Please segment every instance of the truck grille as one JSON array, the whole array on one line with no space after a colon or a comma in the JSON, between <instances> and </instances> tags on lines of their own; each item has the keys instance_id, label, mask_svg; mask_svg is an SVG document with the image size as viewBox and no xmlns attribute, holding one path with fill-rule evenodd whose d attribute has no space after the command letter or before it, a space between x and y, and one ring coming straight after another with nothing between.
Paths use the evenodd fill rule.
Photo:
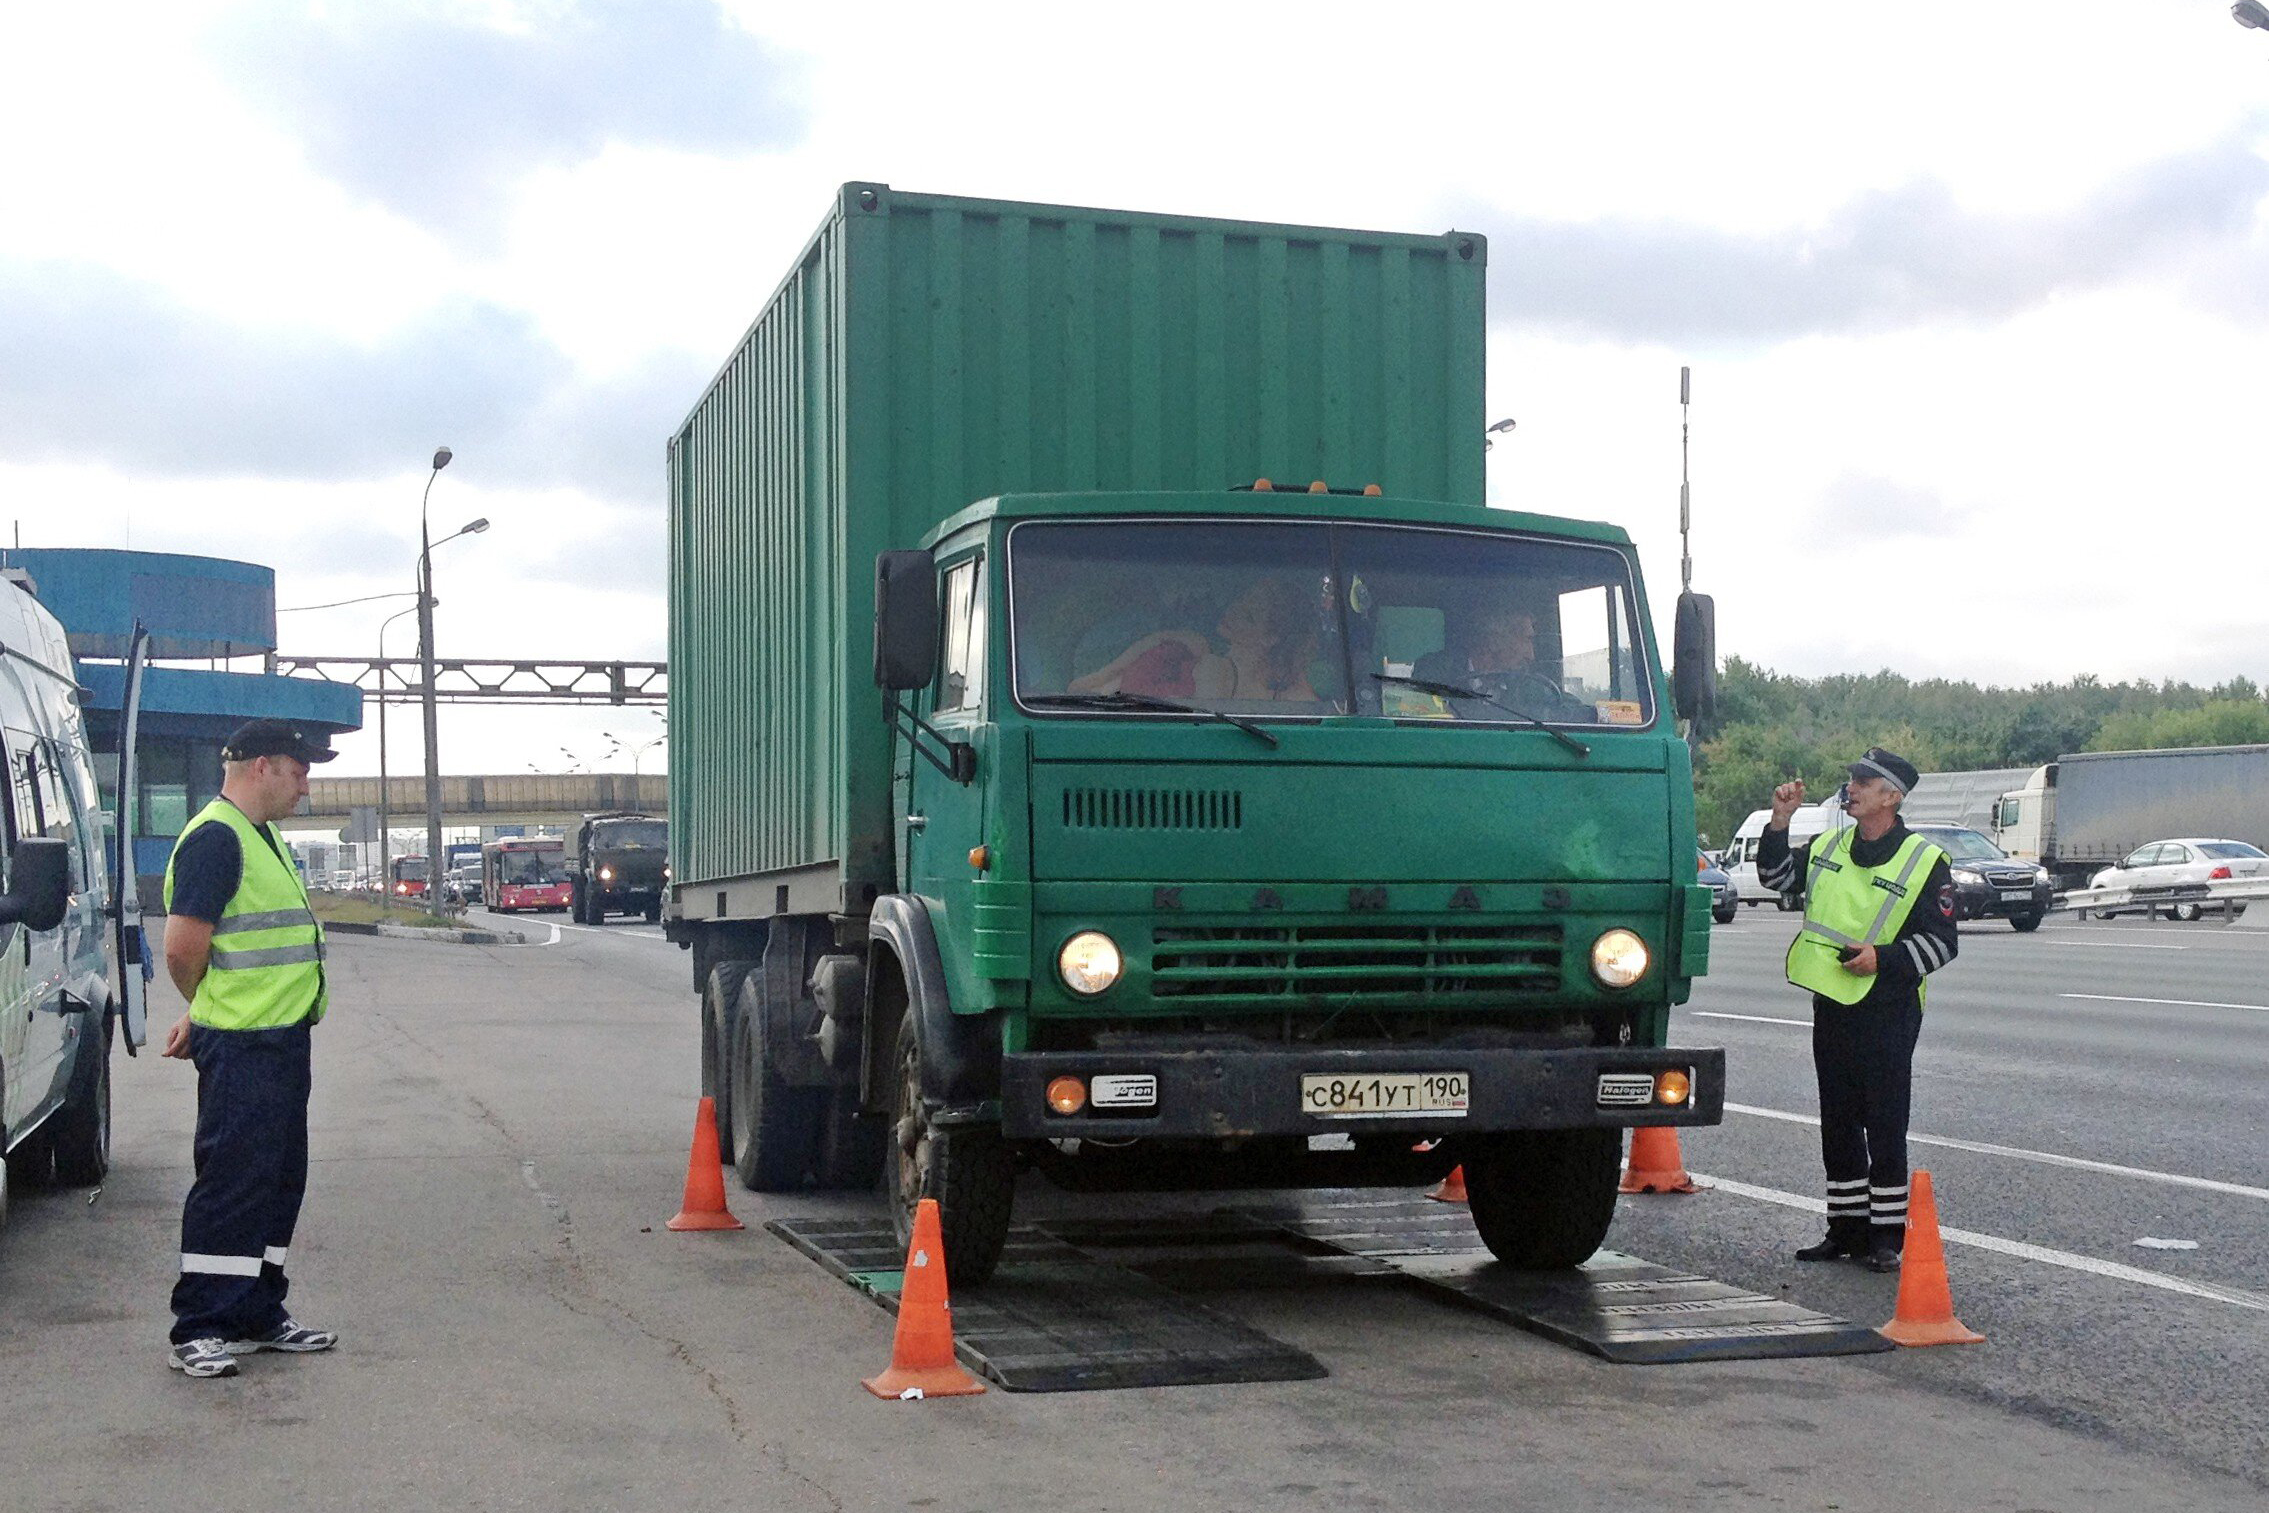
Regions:
<instances>
[{"instance_id":1,"label":"truck grille","mask_svg":"<svg viewBox=\"0 0 2269 1513\"><path fill-rule=\"evenodd\" d=\"M1551 994L1561 986L1562 931L1558 925L1476 926L1370 924L1273 927L1160 927L1153 930L1152 989L1154 997L1200 1007L1265 1008L1310 1001L1325 1006L1418 1007L1503 1002Z\"/></svg>"},{"instance_id":2,"label":"truck grille","mask_svg":"<svg viewBox=\"0 0 2269 1513\"><path fill-rule=\"evenodd\" d=\"M1064 790L1062 823L1069 829L1147 829L1189 831L1228 831L1242 829L1242 793L1232 790L1130 789L1077 788Z\"/></svg>"}]
</instances>

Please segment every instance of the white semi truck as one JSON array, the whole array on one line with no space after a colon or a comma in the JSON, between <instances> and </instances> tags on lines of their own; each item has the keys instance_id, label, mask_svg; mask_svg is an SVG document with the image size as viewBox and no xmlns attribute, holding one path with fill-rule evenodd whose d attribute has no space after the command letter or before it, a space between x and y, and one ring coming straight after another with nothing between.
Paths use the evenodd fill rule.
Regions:
<instances>
[{"instance_id":1,"label":"white semi truck","mask_svg":"<svg viewBox=\"0 0 2269 1513\"><path fill-rule=\"evenodd\" d=\"M2024 783L2001 796L1994 822L1994 838L2009 855L2036 862L2050 872L2060 890L2084 888L2097 870L2116 863L2144 844L2173 837L2208 836L2242 840L2269 850L2269 745L2069 754L2032 770Z\"/></svg>"}]
</instances>

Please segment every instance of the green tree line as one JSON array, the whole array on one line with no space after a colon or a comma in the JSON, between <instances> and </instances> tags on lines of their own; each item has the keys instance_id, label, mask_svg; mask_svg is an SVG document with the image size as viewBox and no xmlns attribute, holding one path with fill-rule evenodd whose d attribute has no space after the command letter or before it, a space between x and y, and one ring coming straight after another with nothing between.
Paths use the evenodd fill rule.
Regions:
<instances>
[{"instance_id":1,"label":"green tree line","mask_svg":"<svg viewBox=\"0 0 2269 1513\"><path fill-rule=\"evenodd\" d=\"M2106 683L2091 675L2023 688L1997 688L1940 679L1916 681L1892 672L1807 679L1787 676L1731 656L1721 672L1717 710L1697 762L1697 819L1707 845L1725 845L1748 812L1767 805L1774 785L1801 776L1815 799L1833 791L1850 759L1878 744L1912 760L1922 772L2036 766L2067 752L2269 743L2269 699L2247 678L2209 687L2174 681Z\"/></svg>"}]
</instances>

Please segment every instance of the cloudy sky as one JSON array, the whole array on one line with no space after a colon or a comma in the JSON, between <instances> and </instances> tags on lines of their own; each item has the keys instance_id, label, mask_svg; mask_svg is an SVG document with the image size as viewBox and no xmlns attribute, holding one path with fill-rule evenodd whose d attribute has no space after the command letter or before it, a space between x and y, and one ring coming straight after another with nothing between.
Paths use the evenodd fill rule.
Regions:
<instances>
[{"instance_id":1,"label":"cloudy sky","mask_svg":"<svg viewBox=\"0 0 2269 1513\"><path fill-rule=\"evenodd\" d=\"M1659 600L1677 585L1678 366L1693 366L1696 585L1718 594L1722 649L1798 674L1881 669L2009 683L2073 675L2269 678L2269 34L2234 25L2225 0L2058 3L1475 5L832 6L700 0L377 0L150 3L0 9L0 492L25 544L205 551L271 562L285 607L407 589L428 455L443 442L457 453L432 493L436 534L483 515L494 527L436 554L442 649L463 656L661 657L664 648L663 442L847 179L926 191L1490 237L1489 411L1519 425L1490 455L1491 502L1624 523L1640 538ZM443 762L452 771L523 771L660 729L647 714L447 710ZM390 603L285 614L287 651L368 654ZM1859 576L1880 608L1821 617L1810 581ZM362 734L337 770L375 770L376 740Z\"/></svg>"}]
</instances>

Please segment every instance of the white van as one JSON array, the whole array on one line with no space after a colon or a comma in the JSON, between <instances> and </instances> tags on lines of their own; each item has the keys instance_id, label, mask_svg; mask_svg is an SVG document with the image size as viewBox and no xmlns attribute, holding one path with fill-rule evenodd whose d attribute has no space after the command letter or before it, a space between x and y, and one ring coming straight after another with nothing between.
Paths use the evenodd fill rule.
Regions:
<instances>
[{"instance_id":1,"label":"white van","mask_svg":"<svg viewBox=\"0 0 2269 1513\"><path fill-rule=\"evenodd\" d=\"M1756 859L1759 842L1771 813L1770 808L1755 810L1740 823L1734 841L1725 854L1723 866L1733 880L1740 902L1748 906L1770 900L1783 910L1796 907L1794 895L1783 895L1762 885L1757 876ZM1833 798L1797 809L1790 820L1790 847L1801 847L1825 831L1841 828L1848 822L1840 804Z\"/></svg>"},{"instance_id":2,"label":"white van","mask_svg":"<svg viewBox=\"0 0 2269 1513\"><path fill-rule=\"evenodd\" d=\"M108 1168L110 1136L109 1054L114 1021L132 1051L145 1041L138 920L130 880L114 897L100 797L64 629L36 599L28 577L0 573L0 1154L0 1221L4 1223L10 1186L90 1185L101 1181ZM126 730L132 733L139 657L130 675Z\"/></svg>"}]
</instances>

